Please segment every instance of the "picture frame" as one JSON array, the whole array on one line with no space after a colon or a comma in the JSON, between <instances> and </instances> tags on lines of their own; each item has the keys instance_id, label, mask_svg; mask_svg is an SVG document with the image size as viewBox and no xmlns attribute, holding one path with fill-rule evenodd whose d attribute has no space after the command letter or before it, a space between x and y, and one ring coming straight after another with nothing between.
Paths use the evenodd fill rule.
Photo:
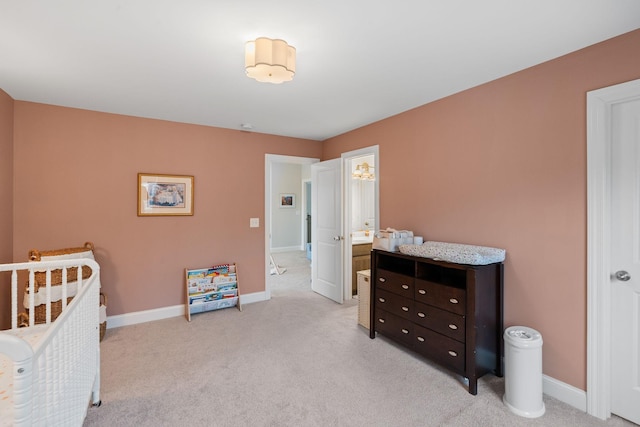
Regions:
<instances>
[{"instance_id":1,"label":"picture frame","mask_svg":"<svg viewBox=\"0 0 640 427\"><path fill-rule=\"evenodd\" d=\"M194 177L187 175L175 175L143 173L138 173L138 216L192 216L194 211Z\"/></svg>"},{"instance_id":2,"label":"picture frame","mask_svg":"<svg viewBox=\"0 0 640 427\"><path fill-rule=\"evenodd\" d=\"M280 194L279 203L279 207L282 208L295 208L295 194L291 193L282 193Z\"/></svg>"}]
</instances>

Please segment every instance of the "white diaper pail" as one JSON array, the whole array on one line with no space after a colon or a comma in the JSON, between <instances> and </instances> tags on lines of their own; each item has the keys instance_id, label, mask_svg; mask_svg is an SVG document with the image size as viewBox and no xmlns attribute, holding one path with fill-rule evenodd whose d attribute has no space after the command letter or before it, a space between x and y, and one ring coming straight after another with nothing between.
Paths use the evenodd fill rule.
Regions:
<instances>
[{"instance_id":1,"label":"white diaper pail","mask_svg":"<svg viewBox=\"0 0 640 427\"><path fill-rule=\"evenodd\" d=\"M543 342L541 334L533 329L521 326L513 326L506 329L504 334L505 352L504 358L505 370L505 392L503 401L508 408L517 415L529 418L541 417L545 412L545 407L542 397L543 393L542 386L542 348Z\"/></svg>"}]
</instances>

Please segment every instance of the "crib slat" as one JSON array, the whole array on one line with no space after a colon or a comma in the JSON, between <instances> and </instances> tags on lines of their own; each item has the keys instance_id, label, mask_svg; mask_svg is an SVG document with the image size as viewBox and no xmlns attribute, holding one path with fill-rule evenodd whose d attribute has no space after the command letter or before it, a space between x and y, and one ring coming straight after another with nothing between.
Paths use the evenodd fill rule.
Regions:
<instances>
[{"instance_id":1,"label":"crib slat","mask_svg":"<svg viewBox=\"0 0 640 427\"><path fill-rule=\"evenodd\" d=\"M78 293L82 287L83 277L82 270L83 269L79 267L77 270L77 279Z\"/></svg>"},{"instance_id":2,"label":"crib slat","mask_svg":"<svg viewBox=\"0 0 640 427\"><path fill-rule=\"evenodd\" d=\"M63 312L67 305L67 269L65 266L62 271L62 298L61 302L62 306L62 311L63 309Z\"/></svg>"},{"instance_id":3,"label":"crib slat","mask_svg":"<svg viewBox=\"0 0 640 427\"><path fill-rule=\"evenodd\" d=\"M45 320L46 324L50 324L51 322L51 270L49 267L46 271L46 281L45 279L46 285L46 313Z\"/></svg>"},{"instance_id":4,"label":"crib slat","mask_svg":"<svg viewBox=\"0 0 640 427\"><path fill-rule=\"evenodd\" d=\"M18 305L18 300L17 295L18 297L17 278L17 270L13 269L11 275L11 329L17 329Z\"/></svg>"},{"instance_id":5,"label":"crib slat","mask_svg":"<svg viewBox=\"0 0 640 427\"><path fill-rule=\"evenodd\" d=\"M33 269L30 269L29 272L29 327L33 327L35 323L35 273Z\"/></svg>"}]
</instances>

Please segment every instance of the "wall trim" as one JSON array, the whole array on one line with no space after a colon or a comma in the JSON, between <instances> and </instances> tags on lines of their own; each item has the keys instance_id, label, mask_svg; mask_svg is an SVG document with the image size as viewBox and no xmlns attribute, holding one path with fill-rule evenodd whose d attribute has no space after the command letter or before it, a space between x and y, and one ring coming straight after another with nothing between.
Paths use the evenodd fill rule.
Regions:
<instances>
[{"instance_id":1,"label":"wall trim","mask_svg":"<svg viewBox=\"0 0 640 427\"><path fill-rule=\"evenodd\" d=\"M543 374L543 393L547 395L563 402L571 406L584 412L587 410L587 397L586 392L568 384Z\"/></svg>"},{"instance_id":2,"label":"wall trim","mask_svg":"<svg viewBox=\"0 0 640 427\"><path fill-rule=\"evenodd\" d=\"M261 292L257 292L249 294L246 294L240 295L240 300L241 304L248 304L265 301L271 299L267 297L267 295L266 290Z\"/></svg>"},{"instance_id":3,"label":"wall trim","mask_svg":"<svg viewBox=\"0 0 640 427\"><path fill-rule=\"evenodd\" d=\"M185 316L185 308L184 304L172 306L117 315L107 317L107 329L117 328L118 327L127 326L175 317ZM241 304L248 304L267 300L265 292L259 292L239 296Z\"/></svg>"},{"instance_id":4,"label":"wall trim","mask_svg":"<svg viewBox=\"0 0 640 427\"><path fill-rule=\"evenodd\" d=\"M131 325L169 318L173 317L184 316L185 312L185 308L184 304L135 312L112 316L107 316L107 329L110 329L125 326L131 326Z\"/></svg>"},{"instance_id":5,"label":"wall trim","mask_svg":"<svg viewBox=\"0 0 640 427\"><path fill-rule=\"evenodd\" d=\"M283 247L274 248L271 248L270 251L272 253L278 253L296 251L301 251L305 249L299 245L295 246Z\"/></svg>"}]
</instances>

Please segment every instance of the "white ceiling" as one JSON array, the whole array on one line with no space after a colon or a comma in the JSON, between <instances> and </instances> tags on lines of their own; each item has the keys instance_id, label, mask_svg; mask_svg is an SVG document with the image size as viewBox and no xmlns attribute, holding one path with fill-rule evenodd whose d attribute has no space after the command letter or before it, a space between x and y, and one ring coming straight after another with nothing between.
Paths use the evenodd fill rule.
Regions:
<instances>
[{"instance_id":1,"label":"white ceiling","mask_svg":"<svg viewBox=\"0 0 640 427\"><path fill-rule=\"evenodd\" d=\"M325 0L321 1L279 0L0 0L0 87L15 99L158 119L236 129L244 123L252 125L255 132L323 140L624 33L640 27L640 0ZM262 36L283 39L297 48L297 73L292 82L275 85L257 82L244 76L244 42Z\"/></svg>"}]
</instances>

